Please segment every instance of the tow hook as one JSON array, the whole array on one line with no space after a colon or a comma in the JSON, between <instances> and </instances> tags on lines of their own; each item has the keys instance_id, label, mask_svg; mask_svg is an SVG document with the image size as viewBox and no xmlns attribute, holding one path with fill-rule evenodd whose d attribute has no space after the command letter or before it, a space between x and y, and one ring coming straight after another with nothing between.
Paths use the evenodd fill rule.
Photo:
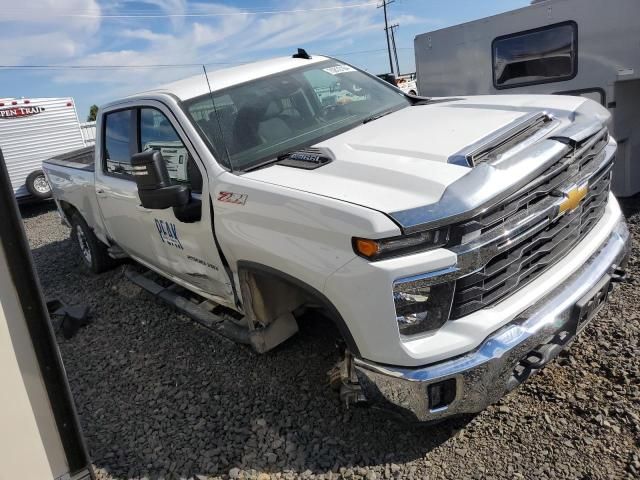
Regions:
<instances>
[{"instance_id":1,"label":"tow hook","mask_svg":"<svg viewBox=\"0 0 640 480\"><path fill-rule=\"evenodd\" d=\"M523 357L515 366L511 376L507 382L506 387L507 391L511 391L540 370L556 357L571 342L572 338L568 331L562 331L554 337L553 341L538 346Z\"/></svg>"},{"instance_id":2,"label":"tow hook","mask_svg":"<svg viewBox=\"0 0 640 480\"><path fill-rule=\"evenodd\" d=\"M521 364L533 370L537 370L542 368L557 356L564 347L565 346L554 343L550 343L538 347L530 352L525 358L521 360Z\"/></svg>"},{"instance_id":3,"label":"tow hook","mask_svg":"<svg viewBox=\"0 0 640 480\"><path fill-rule=\"evenodd\" d=\"M611 282L616 283L626 283L630 280L625 269L620 267L614 264L613 271L611 274Z\"/></svg>"}]
</instances>

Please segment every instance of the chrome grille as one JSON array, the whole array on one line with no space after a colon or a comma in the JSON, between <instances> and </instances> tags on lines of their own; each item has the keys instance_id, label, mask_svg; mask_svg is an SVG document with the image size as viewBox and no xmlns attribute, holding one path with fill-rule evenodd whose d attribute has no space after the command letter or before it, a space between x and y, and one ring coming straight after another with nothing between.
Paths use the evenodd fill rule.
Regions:
<instances>
[{"instance_id":1,"label":"chrome grille","mask_svg":"<svg viewBox=\"0 0 640 480\"><path fill-rule=\"evenodd\" d=\"M537 178L507 198L497 206L490 209L486 212L463 224L459 225L455 228L458 239L466 233L480 230L482 234L494 228L502 226L505 222L511 220L517 215L522 215L533 208L537 203L545 199L557 188L597 161L597 154L602 151L608 140L608 135L606 131L601 132L589 147L576 156L572 155L565 157L550 167Z\"/></svg>"},{"instance_id":2,"label":"chrome grille","mask_svg":"<svg viewBox=\"0 0 640 480\"><path fill-rule=\"evenodd\" d=\"M500 238L499 244L494 246L493 253L484 258L482 264L470 274L457 279L450 319L456 319L487 307L504 298L538 277L570 251L593 227L604 213L610 188L612 161L600 169L597 164L602 161L604 147L608 140L607 132L603 130L574 149L571 154L558 161L537 178L498 205L469 221L453 227L453 235L463 240L472 231L476 243L481 244L484 237ZM548 206L553 202L557 203L559 192L563 186L572 185L576 181L589 181L589 192L576 209L550 221L548 217L531 213L554 211ZM523 230L523 234L506 237L502 234L518 222L527 222L529 218L536 219ZM473 254L462 245L461 250L467 255Z\"/></svg>"}]
</instances>

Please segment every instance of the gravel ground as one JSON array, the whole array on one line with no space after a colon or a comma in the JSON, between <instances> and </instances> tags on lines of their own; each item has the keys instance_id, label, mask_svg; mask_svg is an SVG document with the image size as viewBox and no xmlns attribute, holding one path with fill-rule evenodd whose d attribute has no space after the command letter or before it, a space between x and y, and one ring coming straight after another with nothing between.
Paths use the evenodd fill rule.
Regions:
<instances>
[{"instance_id":1,"label":"gravel ground","mask_svg":"<svg viewBox=\"0 0 640 480\"><path fill-rule=\"evenodd\" d=\"M156 301L124 278L121 268L99 276L83 273L70 245L68 228L61 226L51 206L23 207L26 229L45 294L72 304L88 303L94 313L93 322L70 340L58 339L98 479L163 478L319 478L385 478L562 478L583 479L640 478L639 278L617 289L611 301L568 352L502 401L474 417L458 419L430 427L405 426L382 412L365 408L345 410L326 384L326 373L335 360L334 331L330 324L313 317L301 321L301 333L270 354L259 356L210 333ZM623 204L636 240L640 235L640 199ZM629 272L636 277L640 268L638 248L634 248Z\"/></svg>"}]
</instances>

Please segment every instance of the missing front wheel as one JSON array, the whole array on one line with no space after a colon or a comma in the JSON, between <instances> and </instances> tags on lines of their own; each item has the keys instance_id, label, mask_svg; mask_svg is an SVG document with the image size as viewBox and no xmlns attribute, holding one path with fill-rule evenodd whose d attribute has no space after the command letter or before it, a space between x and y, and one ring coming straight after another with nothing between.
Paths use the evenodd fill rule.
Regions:
<instances>
[{"instance_id":1,"label":"missing front wheel","mask_svg":"<svg viewBox=\"0 0 640 480\"><path fill-rule=\"evenodd\" d=\"M342 402L347 409L352 405L362 406L368 402L363 394L353 367L353 355L347 350L345 350L343 358L336 363L332 369L327 372L329 379L329 384L333 390L339 392L341 404Z\"/></svg>"}]
</instances>

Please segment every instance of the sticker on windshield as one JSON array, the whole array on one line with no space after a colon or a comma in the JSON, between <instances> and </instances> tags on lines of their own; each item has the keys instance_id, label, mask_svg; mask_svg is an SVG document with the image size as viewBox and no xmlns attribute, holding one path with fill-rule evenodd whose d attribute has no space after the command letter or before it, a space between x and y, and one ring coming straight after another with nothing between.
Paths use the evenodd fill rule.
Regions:
<instances>
[{"instance_id":1,"label":"sticker on windshield","mask_svg":"<svg viewBox=\"0 0 640 480\"><path fill-rule=\"evenodd\" d=\"M323 70L328 73L332 75L336 75L344 73L353 72L357 71L352 67L345 65L338 65L340 66L336 66L325 68Z\"/></svg>"}]
</instances>

